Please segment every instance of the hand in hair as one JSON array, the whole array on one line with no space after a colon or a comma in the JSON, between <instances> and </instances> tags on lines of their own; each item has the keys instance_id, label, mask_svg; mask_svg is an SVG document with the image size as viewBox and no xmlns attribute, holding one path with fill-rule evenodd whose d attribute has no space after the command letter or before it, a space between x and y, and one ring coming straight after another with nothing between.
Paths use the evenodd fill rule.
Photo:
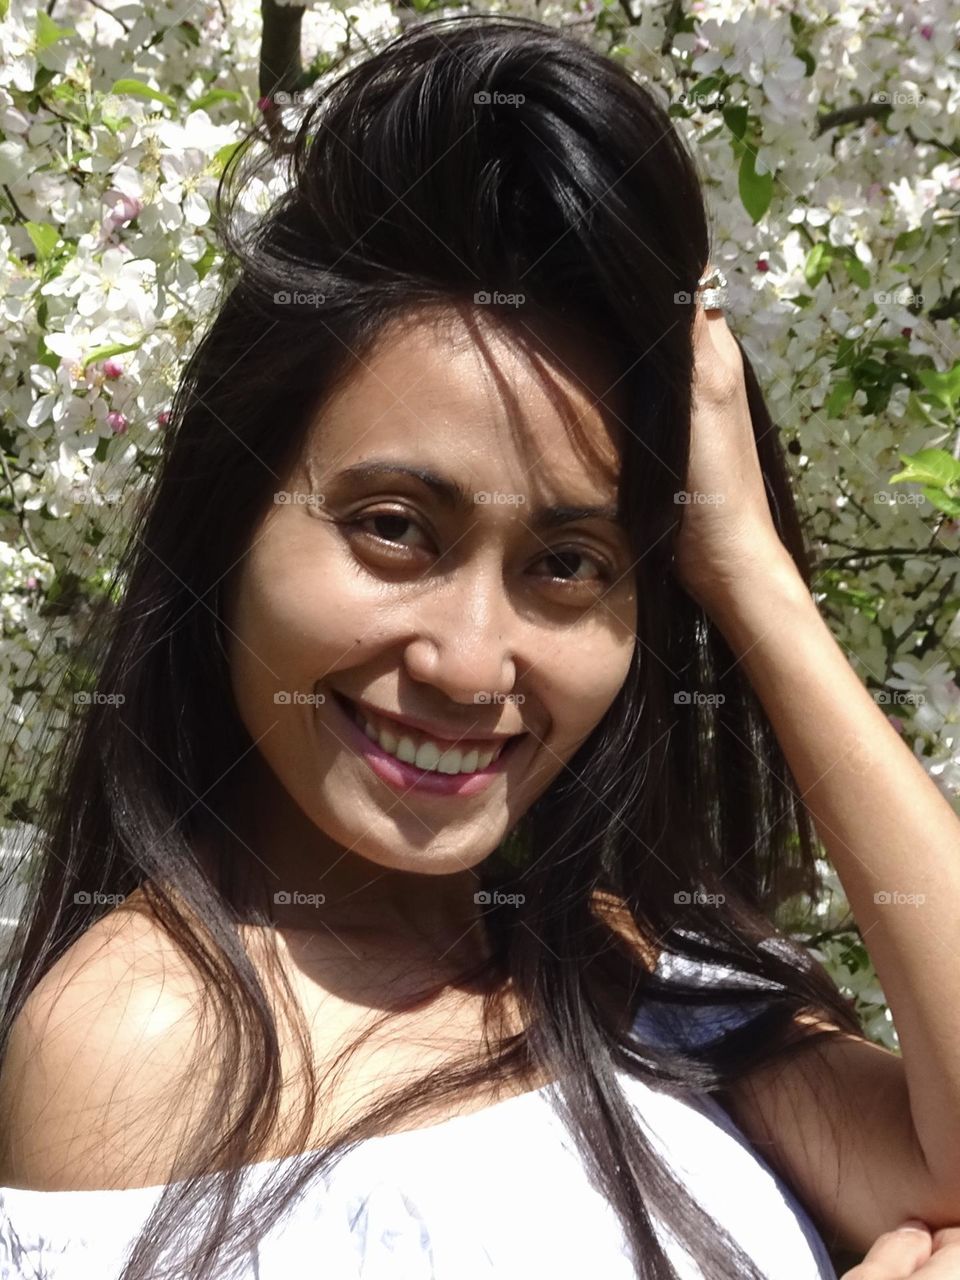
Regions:
<instances>
[{"instance_id":1,"label":"hand in hair","mask_svg":"<svg viewBox=\"0 0 960 1280\"><path fill-rule=\"evenodd\" d=\"M695 367L688 464L675 547L675 573L686 591L709 612L721 604L729 592L760 584L770 572L794 571L794 564L778 533L769 504L749 404L742 353L721 309L708 310L696 305L693 332Z\"/></svg>"},{"instance_id":2,"label":"hand in hair","mask_svg":"<svg viewBox=\"0 0 960 1280\"><path fill-rule=\"evenodd\" d=\"M904 1277L917 1277L921 1280L960 1280L960 1228L952 1227L939 1230L932 1235L926 1226L918 1220L913 1220L880 1236L859 1265L844 1274L841 1280L900 1280Z\"/></svg>"}]
</instances>

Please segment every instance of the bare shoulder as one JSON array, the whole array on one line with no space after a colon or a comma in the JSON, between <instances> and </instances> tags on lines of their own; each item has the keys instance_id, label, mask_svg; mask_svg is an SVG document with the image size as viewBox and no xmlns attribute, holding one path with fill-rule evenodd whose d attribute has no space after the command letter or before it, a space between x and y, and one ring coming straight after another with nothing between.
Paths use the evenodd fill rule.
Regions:
<instances>
[{"instance_id":1,"label":"bare shoulder","mask_svg":"<svg viewBox=\"0 0 960 1280\"><path fill-rule=\"evenodd\" d=\"M0 1071L0 1185L56 1190L145 1186L167 1181L193 1108L180 1096L199 1032L200 1003L198 981L162 928L146 912L126 904L96 922L64 953L31 992L12 1029Z\"/></svg>"}]
</instances>

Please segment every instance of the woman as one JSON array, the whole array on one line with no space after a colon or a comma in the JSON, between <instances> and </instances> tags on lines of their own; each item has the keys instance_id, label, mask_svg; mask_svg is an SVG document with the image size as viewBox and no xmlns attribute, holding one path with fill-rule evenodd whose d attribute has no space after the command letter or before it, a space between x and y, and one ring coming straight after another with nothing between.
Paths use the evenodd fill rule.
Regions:
<instances>
[{"instance_id":1,"label":"woman","mask_svg":"<svg viewBox=\"0 0 960 1280\"><path fill-rule=\"evenodd\" d=\"M218 312L183 375L163 460L122 564L116 612L90 629L97 692L61 760L62 791L49 799L35 905L19 935L0 1029L1 1227L12 1274L279 1278L313 1260L333 1277L525 1275L792 1277L834 1275L825 1245L862 1252L907 1216L941 1228L960 1219L960 1031L923 978L957 973L950 942L958 820L863 689L817 613L784 459L750 364L723 318L697 174L662 108L618 66L547 26L512 18L449 18L417 26L329 85L298 129L287 193L251 228L231 203L221 231L237 266ZM903 1042L903 1059L870 1044L826 972L772 918L786 895L817 891L811 814L865 932ZM886 889L926 893L924 911L876 907Z\"/></svg>"}]
</instances>

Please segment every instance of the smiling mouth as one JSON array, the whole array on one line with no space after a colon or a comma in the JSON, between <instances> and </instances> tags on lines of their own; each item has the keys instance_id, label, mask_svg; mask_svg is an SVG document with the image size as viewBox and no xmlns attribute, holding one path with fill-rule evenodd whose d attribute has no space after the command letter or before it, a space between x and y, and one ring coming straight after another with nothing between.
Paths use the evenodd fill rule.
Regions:
<instances>
[{"instance_id":1,"label":"smiling mouth","mask_svg":"<svg viewBox=\"0 0 960 1280\"><path fill-rule=\"evenodd\" d=\"M339 691L333 691L333 696L344 711L363 732L385 752L402 763L424 771L451 776L479 773L488 769L528 734L524 733L487 745L483 750L478 742L464 747L432 739L428 735L389 718L372 715L359 707Z\"/></svg>"}]
</instances>

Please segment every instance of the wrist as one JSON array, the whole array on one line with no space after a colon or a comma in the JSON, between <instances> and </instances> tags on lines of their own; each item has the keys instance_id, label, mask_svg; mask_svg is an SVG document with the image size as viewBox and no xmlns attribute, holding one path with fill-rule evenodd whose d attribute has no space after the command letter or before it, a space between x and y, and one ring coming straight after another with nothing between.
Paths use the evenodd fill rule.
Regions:
<instances>
[{"instance_id":1,"label":"wrist","mask_svg":"<svg viewBox=\"0 0 960 1280\"><path fill-rule=\"evenodd\" d=\"M758 553L726 572L713 574L710 581L691 593L721 631L738 631L746 624L759 623L765 630L779 614L816 609L811 592L786 547L778 542L777 546Z\"/></svg>"}]
</instances>

